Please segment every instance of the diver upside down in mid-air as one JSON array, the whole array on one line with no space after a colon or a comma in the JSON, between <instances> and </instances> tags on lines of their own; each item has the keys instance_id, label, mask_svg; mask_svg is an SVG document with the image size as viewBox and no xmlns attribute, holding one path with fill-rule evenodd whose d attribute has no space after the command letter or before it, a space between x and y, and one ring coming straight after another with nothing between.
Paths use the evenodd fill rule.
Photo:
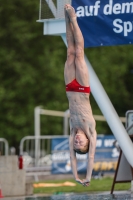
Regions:
<instances>
[{"instance_id":1,"label":"diver upside down in mid-air","mask_svg":"<svg viewBox=\"0 0 133 200\"><path fill-rule=\"evenodd\" d=\"M66 34L68 47L67 50L67 59L65 65L64 72L64 76L66 88L66 94L69 102L70 118L70 136L69 140L70 156L71 164L74 177L76 181L80 183L84 186L89 186L91 178L93 168L95 151L96 145L96 136L97 136L95 128L95 121L93 117L92 110L90 104L89 98L90 94L89 75L87 66L84 59L84 42L82 34L78 25L76 15L74 9L70 4L66 4L64 8L66 24ZM81 180L78 176L77 169L76 152L81 154L88 153L88 160L87 171L85 179Z\"/></svg>"}]
</instances>

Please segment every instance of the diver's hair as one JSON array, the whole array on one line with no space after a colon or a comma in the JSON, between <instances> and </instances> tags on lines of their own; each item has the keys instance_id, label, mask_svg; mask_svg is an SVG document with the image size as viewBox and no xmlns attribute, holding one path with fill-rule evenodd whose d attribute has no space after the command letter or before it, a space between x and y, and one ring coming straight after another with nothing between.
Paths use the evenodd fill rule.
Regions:
<instances>
[{"instance_id":1,"label":"diver's hair","mask_svg":"<svg viewBox=\"0 0 133 200\"><path fill-rule=\"evenodd\" d=\"M79 154L84 154L88 153L89 149L89 144L88 144L83 148L85 149L74 149L75 152Z\"/></svg>"}]
</instances>

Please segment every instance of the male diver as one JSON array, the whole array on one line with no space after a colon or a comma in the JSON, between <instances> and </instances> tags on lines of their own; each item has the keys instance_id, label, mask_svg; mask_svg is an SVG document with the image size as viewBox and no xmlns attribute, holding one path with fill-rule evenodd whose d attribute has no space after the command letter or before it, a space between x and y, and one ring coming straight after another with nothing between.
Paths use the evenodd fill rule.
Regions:
<instances>
[{"instance_id":1,"label":"male diver","mask_svg":"<svg viewBox=\"0 0 133 200\"><path fill-rule=\"evenodd\" d=\"M75 180L84 186L89 186L91 179L92 172L93 168L95 151L96 145L96 138L95 121L93 117L92 111L89 99L90 94L89 75L87 66L84 59L84 42L82 34L78 25L76 16L74 8L70 4L66 4L64 8L66 24L66 34L68 47L67 50L67 58L64 69L64 76L66 88L66 94L69 102L70 118L70 136L69 141L70 155L71 165L73 173ZM82 180L78 177L77 168L76 156L76 152L82 154L88 153L87 170L86 177Z\"/></svg>"}]
</instances>

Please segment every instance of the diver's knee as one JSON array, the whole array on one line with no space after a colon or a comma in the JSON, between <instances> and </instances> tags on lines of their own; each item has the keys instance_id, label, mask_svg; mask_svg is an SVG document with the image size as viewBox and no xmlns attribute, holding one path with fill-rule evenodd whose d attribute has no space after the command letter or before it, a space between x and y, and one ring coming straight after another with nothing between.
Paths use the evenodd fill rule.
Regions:
<instances>
[{"instance_id":1,"label":"diver's knee","mask_svg":"<svg viewBox=\"0 0 133 200\"><path fill-rule=\"evenodd\" d=\"M84 50L79 46L77 48L76 46L75 54L76 52L76 57L79 58L83 58L84 54Z\"/></svg>"}]
</instances>

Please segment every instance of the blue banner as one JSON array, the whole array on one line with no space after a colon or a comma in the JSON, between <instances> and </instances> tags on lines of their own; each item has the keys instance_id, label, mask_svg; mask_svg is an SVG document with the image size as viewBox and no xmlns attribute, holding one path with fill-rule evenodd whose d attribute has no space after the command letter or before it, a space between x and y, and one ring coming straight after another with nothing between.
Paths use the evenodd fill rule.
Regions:
<instances>
[{"instance_id":1,"label":"blue banner","mask_svg":"<svg viewBox=\"0 0 133 200\"><path fill-rule=\"evenodd\" d=\"M96 148L95 160L94 165L93 174L96 174L100 172L114 172L116 168L117 164L117 160L119 155L119 151L117 149L114 145L115 137L112 135L106 136L102 136L98 135L97 139ZM52 173L55 174L63 174L72 173L70 159L69 147L69 143L68 138L55 138L57 139L52 139ZM78 173L85 173L87 168L87 154L79 155L81 154L76 154L77 160L78 160L77 165Z\"/></svg>"},{"instance_id":2,"label":"blue banner","mask_svg":"<svg viewBox=\"0 0 133 200\"><path fill-rule=\"evenodd\" d=\"M99 1L89 0L72 0L72 5L75 9L79 26L82 32L84 39L85 43L85 47L106 46L116 45L129 44L133 44L133 0L114 0L116 1L110 0Z\"/></svg>"}]
</instances>

